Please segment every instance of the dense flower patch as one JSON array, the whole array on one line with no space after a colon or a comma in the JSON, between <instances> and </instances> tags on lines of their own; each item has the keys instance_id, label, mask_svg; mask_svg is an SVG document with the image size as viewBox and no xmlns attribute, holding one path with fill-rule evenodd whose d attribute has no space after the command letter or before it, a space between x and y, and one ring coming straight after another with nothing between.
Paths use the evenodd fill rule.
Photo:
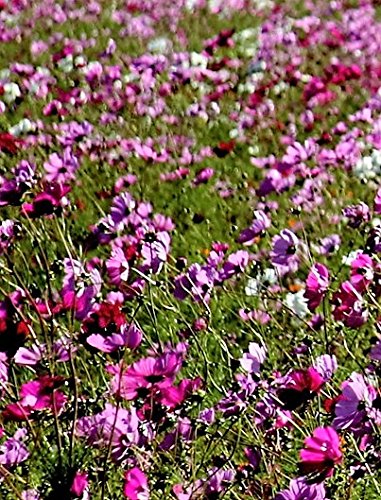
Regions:
<instances>
[{"instance_id":1,"label":"dense flower patch","mask_svg":"<svg viewBox=\"0 0 381 500\"><path fill-rule=\"evenodd\" d=\"M11 0L0 3L0 391L0 497L14 499L234 499L319 500L343 498L381 498L381 14L379 2L368 0L297 1L255 0L193 0L39 1Z\"/></svg>"}]
</instances>

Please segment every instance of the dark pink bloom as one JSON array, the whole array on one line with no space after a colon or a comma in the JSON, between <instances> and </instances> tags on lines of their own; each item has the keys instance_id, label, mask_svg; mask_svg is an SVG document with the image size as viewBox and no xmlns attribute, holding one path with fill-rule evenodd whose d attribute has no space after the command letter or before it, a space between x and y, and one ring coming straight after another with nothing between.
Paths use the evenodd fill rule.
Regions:
<instances>
[{"instance_id":1,"label":"dark pink bloom","mask_svg":"<svg viewBox=\"0 0 381 500\"><path fill-rule=\"evenodd\" d=\"M334 466L342 462L342 453L340 447L340 439L337 433L332 427L320 427L315 429L312 436L305 439L305 448L300 451L301 467L303 474L314 473L318 473L324 478L332 475Z\"/></svg>"},{"instance_id":2,"label":"dark pink bloom","mask_svg":"<svg viewBox=\"0 0 381 500\"><path fill-rule=\"evenodd\" d=\"M352 261L351 266L351 276L350 281L356 289L360 292L364 292L369 285L373 281L374 273L374 264L372 259L369 255L361 253Z\"/></svg>"},{"instance_id":3,"label":"dark pink bloom","mask_svg":"<svg viewBox=\"0 0 381 500\"><path fill-rule=\"evenodd\" d=\"M306 283L305 297L307 298L308 304L308 308L313 311L319 306L322 301L327 290L329 285L329 272L327 268L322 264L318 263L313 265L308 275Z\"/></svg>"},{"instance_id":4,"label":"dark pink bloom","mask_svg":"<svg viewBox=\"0 0 381 500\"><path fill-rule=\"evenodd\" d=\"M361 295L350 281L345 281L337 292L333 296L332 302L334 305L333 315L336 321L342 321L344 325L353 328L357 328L363 325L367 321L368 313Z\"/></svg>"},{"instance_id":5,"label":"dark pink bloom","mask_svg":"<svg viewBox=\"0 0 381 500\"><path fill-rule=\"evenodd\" d=\"M88 474L85 472L76 471L75 475L69 492L77 497L81 497L85 491L88 485Z\"/></svg>"},{"instance_id":6,"label":"dark pink bloom","mask_svg":"<svg viewBox=\"0 0 381 500\"><path fill-rule=\"evenodd\" d=\"M134 467L125 473L124 494L126 499L133 500L149 500L149 490L147 476L138 467Z\"/></svg>"},{"instance_id":7,"label":"dark pink bloom","mask_svg":"<svg viewBox=\"0 0 381 500\"><path fill-rule=\"evenodd\" d=\"M182 364L182 355L174 352L168 352L158 357L149 357L141 359L123 371L122 367L115 366L107 368L109 372L115 375L111 384L112 392L117 393L123 398L129 400L155 393L172 385L176 375L180 369Z\"/></svg>"},{"instance_id":8,"label":"dark pink bloom","mask_svg":"<svg viewBox=\"0 0 381 500\"><path fill-rule=\"evenodd\" d=\"M324 384L324 380L317 370L312 367L305 370L295 370L285 377L282 385L278 391L278 398L282 401L284 409L289 410L294 410L311 399L316 395L317 395Z\"/></svg>"},{"instance_id":9,"label":"dark pink bloom","mask_svg":"<svg viewBox=\"0 0 381 500\"><path fill-rule=\"evenodd\" d=\"M66 394L56 389L63 384L63 378L58 376L52 377L45 375L26 383L21 386L20 394L21 398L19 402L8 404L3 411L3 418L6 420L25 420L30 416L32 412L42 410L48 409L57 414L61 411L67 400Z\"/></svg>"}]
</instances>

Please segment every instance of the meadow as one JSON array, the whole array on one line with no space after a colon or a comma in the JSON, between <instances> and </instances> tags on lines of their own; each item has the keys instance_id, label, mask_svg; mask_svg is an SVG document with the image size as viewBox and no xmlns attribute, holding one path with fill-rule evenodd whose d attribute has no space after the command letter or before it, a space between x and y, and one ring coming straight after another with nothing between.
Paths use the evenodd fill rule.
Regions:
<instances>
[{"instance_id":1,"label":"meadow","mask_svg":"<svg viewBox=\"0 0 381 500\"><path fill-rule=\"evenodd\" d=\"M381 3L376 0L45 0L0 0L0 498L28 500L200 500L239 499L294 500L381 499Z\"/></svg>"}]
</instances>

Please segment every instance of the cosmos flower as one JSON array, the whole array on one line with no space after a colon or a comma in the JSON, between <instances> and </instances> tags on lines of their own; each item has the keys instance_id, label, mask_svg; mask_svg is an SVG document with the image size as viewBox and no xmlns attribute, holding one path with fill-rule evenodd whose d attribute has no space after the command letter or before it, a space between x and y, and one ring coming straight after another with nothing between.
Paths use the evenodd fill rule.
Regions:
<instances>
[{"instance_id":1,"label":"cosmos flower","mask_svg":"<svg viewBox=\"0 0 381 500\"><path fill-rule=\"evenodd\" d=\"M272 242L273 246L270 255L272 263L277 269L281 275L294 272L298 269L300 260L297 254L297 250L299 245L299 241L296 235L291 231L285 228L281 233L273 238Z\"/></svg>"},{"instance_id":2,"label":"cosmos flower","mask_svg":"<svg viewBox=\"0 0 381 500\"><path fill-rule=\"evenodd\" d=\"M326 497L324 485L322 483L316 484L309 484L305 477L301 477L296 479L291 480L289 488L280 492L276 495L274 500L326 500Z\"/></svg>"},{"instance_id":3,"label":"cosmos flower","mask_svg":"<svg viewBox=\"0 0 381 500\"><path fill-rule=\"evenodd\" d=\"M301 469L304 474L317 473L323 478L331 476L333 473L334 466L341 463L343 457L340 446L340 440L338 435L332 427L317 427L314 431L312 436L305 439L305 448L300 451Z\"/></svg>"},{"instance_id":4,"label":"cosmos flower","mask_svg":"<svg viewBox=\"0 0 381 500\"><path fill-rule=\"evenodd\" d=\"M140 469L137 466L125 472L124 478L125 480L123 492L125 497L129 500L149 500L150 496L149 492L148 481L146 474Z\"/></svg>"},{"instance_id":5,"label":"cosmos flower","mask_svg":"<svg viewBox=\"0 0 381 500\"><path fill-rule=\"evenodd\" d=\"M312 266L307 278L306 285L305 296L308 302L308 306L309 310L313 312L319 306L322 301L327 290L329 285L329 272L327 268L323 264L317 263Z\"/></svg>"}]
</instances>

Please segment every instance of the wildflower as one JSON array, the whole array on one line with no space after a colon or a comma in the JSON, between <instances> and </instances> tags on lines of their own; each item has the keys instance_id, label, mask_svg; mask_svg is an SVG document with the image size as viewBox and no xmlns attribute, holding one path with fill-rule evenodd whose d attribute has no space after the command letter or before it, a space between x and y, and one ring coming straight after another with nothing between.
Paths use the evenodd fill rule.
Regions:
<instances>
[{"instance_id":1,"label":"wildflower","mask_svg":"<svg viewBox=\"0 0 381 500\"><path fill-rule=\"evenodd\" d=\"M301 469L304 474L313 473L318 473L323 478L328 477L332 475L334 466L342 462L342 453L340 447L340 440L338 435L332 427L320 427L315 429L312 436L305 439L305 448L300 451Z\"/></svg>"},{"instance_id":2,"label":"wildflower","mask_svg":"<svg viewBox=\"0 0 381 500\"><path fill-rule=\"evenodd\" d=\"M261 346L257 343L251 342L248 348L249 352L244 354L242 358L240 359L240 363L242 368L249 373L254 374L258 373L260 369L260 365L265 361L266 357L267 350L265 346Z\"/></svg>"},{"instance_id":3,"label":"wildflower","mask_svg":"<svg viewBox=\"0 0 381 500\"><path fill-rule=\"evenodd\" d=\"M115 376L111 384L112 392L117 393L123 398L129 400L157 392L172 385L176 375L180 369L182 364L182 356L175 352L168 352L158 357L149 357L141 359L123 371L121 367L109 367L107 370Z\"/></svg>"},{"instance_id":4,"label":"wildflower","mask_svg":"<svg viewBox=\"0 0 381 500\"><path fill-rule=\"evenodd\" d=\"M125 498L132 500L149 500L150 495L149 493L148 482L146 474L139 469L138 467L134 467L126 472L124 477L125 477L124 489L123 490Z\"/></svg>"},{"instance_id":5,"label":"wildflower","mask_svg":"<svg viewBox=\"0 0 381 500\"><path fill-rule=\"evenodd\" d=\"M124 251L120 248L117 247L112 250L111 256L106 262L106 266L108 274L110 278L110 282L115 285L120 285L121 282L126 282L128 278L129 274L129 263L125 255Z\"/></svg>"},{"instance_id":6,"label":"wildflower","mask_svg":"<svg viewBox=\"0 0 381 500\"><path fill-rule=\"evenodd\" d=\"M369 222L370 218L370 211L368 205L362 202L357 205L348 206L343 210L343 214L348 220L348 225L355 229L359 227L364 223Z\"/></svg>"},{"instance_id":7,"label":"wildflower","mask_svg":"<svg viewBox=\"0 0 381 500\"><path fill-rule=\"evenodd\" d=\"M326 497L324 485L322 483L316 484L309 484L305 477L301 477L296 479L291 480L290 485L288 489L282 491L276 495L274 500L326 500Z\"/></svg>"},{"instance_id":8,"label":"wildflower","mask_svg":"<svg viewBox=\"0 0 381 500\"><path fill-rule=\"evenodd\" d=\"M287 293L285 301L286 305L294 314L300 318L304 318L308 314L309 310L307 306L307 300L305 296L305 290L300 290L295 293Z\"/></svg>"},{"instance_id":9,"label":"wildflower","mask_svg":"<svg viewBox=\"0 0 381 500\"><path fill-rule=\"evenodd\" d=\"M278 396L286 410L294 410L307 402L320 392L320 390L324 384L324 380L317 370L312 367L305 370L295 370L290 373L282 380L280 389L278 389Z\"/></svg>"},{"instance_id":10,"label":"wildflower","mask_svg":"<svg viewBox=\"0 0 381 500\"><path fill-rule=\"evenodd\" d=\"M70 148L66 148L62 157L56 153L51 154L48 159L48 161L44 163L44 168L46 172L45 177L46 181L51 182L56 182L62 184L66 184L75 179L75 173L78 167L78 161L72 153Z\"/></svg>"},{"instance_id":11,"label":"wildflower","mask_svg":"<svg viewBox=\"0 0 381 500\"><path fill-rule=\"evenodd\" d=\"M377 400L377 391L373 386L367 383L362 375L357 373L352 373L349 379L343 382L341 394L338 399L335 406L335 417L333 421L333 426L338 429L350 429L353 431L357 430L367 417L375 417L373 405Z\"/></svg>"},{"instance_id":12,"label":"wildflower","mask_svg":"<svg viewBox=\"0 0 381 500\"><path fill-rule=\"evenodd\" d=\"M29 457L29 452L25 445L23 441L25 440L27 432L26 429L19 429L14 435L14 436L6 440L0 447L0 464L7 468L11 468L24 461Z\"/></svg>"},{"instance_id":13,"label":"wildflower","mask_svg":"<svg viewBox=\"0 0 381 500\"><path fill-rule=\"evenodd\" d=\"M368 312L365 307L363 299L359 292L356 289L350 281L345 281L337 292L333 295L333 299L332 301L334 305L333 315L336 321L342 321L344 325L353 328L357 328L363 325L367 320L368 316Z\"/></svg>"},{"instance_id":14,"label":"wildflower","mask_svg":"<svg viewBox=\"0 0 381 500\"><path fill-rule=\"evenodd\" d=\"M317 263L313 265L308 275L306 283L306 289L304 294L308 302L308 307L310 311L314 311L319 305L322 301L327 290L329 285L329 272L327 268L322 264Z\"/></svg>"},{"instance_id":15,"label":"wildflower","mask_svg":"<svg viewBox=\"0 0 381 500\"><path fill-rule=\"evenodd\" d=\"M280 273L282 275L286 274L290 272L294 272L298 269L299 263L299 258L296 253L299 245L299 241L296 235L291 231L287 229L283 229L280 234L274 237L272 241L273 245L272 251L270 253L271 261Z\"/></svg>"},{"instance_id":16,"label":"wildflower","mask_svg":"<svg viewBox=\"0 0 381 500\"><path fill-rule=\"evenodd\" d=\"M76 471L73 480L70 490L70 493L76 497L81 497L84 493L88 486L88 474L85 472Z\"/></svg>"},{"instance_id":17,"label":"wildflower","mask_svg":"<svg viewBox=\"0 0 381 500\"><path fill-rule=\"evenodd\" d=\"M330 355L327 354L320 356L316 359L314 363L314 367L317 371L323 378L326 383L331 378L337 369L338 368L337 359L335 355Z\"/></svg>"},{"instance_id":18,"label":"wildflower","mask_svg":"<svg viewBox=\"0 0 381 500\"><path fill-rule=\"evenodd\" d=\"M261 210L256 210L258 211L254 211L254 219L252 223L249 228L243 230L238 238L238 242L248 246L253 244L255 242L255 238L263 233L267 229L271 226L271 221L267 214Z\"/></svg>"}]
</instances>

